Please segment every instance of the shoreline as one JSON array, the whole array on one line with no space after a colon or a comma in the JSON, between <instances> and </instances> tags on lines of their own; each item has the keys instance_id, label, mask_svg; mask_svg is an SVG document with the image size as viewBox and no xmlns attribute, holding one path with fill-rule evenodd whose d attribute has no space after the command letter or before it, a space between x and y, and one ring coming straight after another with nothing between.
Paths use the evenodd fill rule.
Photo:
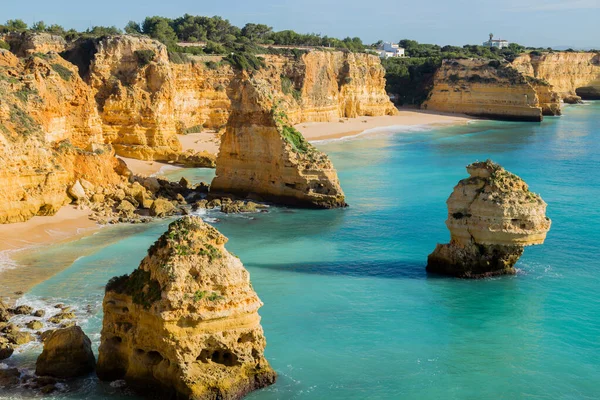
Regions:
<instances>
[{"instance_id":1,"label":"shoreline","mask_svg":"<svg viewBox=\"0 0 600 400\"><path fill-rule=\"evenodd\" d=\"M24 222L0 225L0 275L4 269L15 268L15 264L9 254L30 248L50 245L77 240L90 235L103 227L89 219L90 210L77 209L74 205L68 205L61 208L55 215L43 217L37 216ZM313 142L357 137L384 130L393 131L395 127L409 133L424 127L459 125L465 124L474 119L465 115L439 113L405 108L399 110L398 115L390 116L344 118L334 122L308 122L295 125L308 141ZM219 138L215 132L202 132L178 136L184 150L218 152ZM124 160L134 174L145 176L156 176L167 168L185 168L171 163L139 160L123 157L118 157Z\"/></svg>"},{"instance_id":2,"label":"shoreline","mask_svg":"<svg viewBox=\"0 0 600 400\"><path fill-rule=\"evenodd\" d=\"M420 127L428 127L458 125L464 125L475 118L461 114L455 114L432 112L414 109L400 108L398 115L390 116L343 118L335 122L310 122L297 124L293 127L301 132L307 141L312 142L350 138L366 135L375 130L380 131L385 130L392 131L395 127L409 132L413 132ZM400 134L403 132L396 132Z\"/></svg>"}]
</instances>

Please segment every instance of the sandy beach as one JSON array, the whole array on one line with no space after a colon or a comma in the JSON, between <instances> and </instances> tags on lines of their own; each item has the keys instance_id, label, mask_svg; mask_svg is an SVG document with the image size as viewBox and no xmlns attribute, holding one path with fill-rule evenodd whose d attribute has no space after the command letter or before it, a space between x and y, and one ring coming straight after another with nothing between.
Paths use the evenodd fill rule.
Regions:
<instances>
[{"instance_id":1,"label":"sandy beach","mask_svg":"<svg viewBox=\"0 0 600 400\"><path fill-rule=\"evenodd\" d=\"M89 210L80 210L70 205L61 209L56 215L48 217L35 217L26 222L6 225L0 225L0 251L21 249L31 246L51 244L84 236L100 226L93 221L89 220ZM347 118L333 122L313 122L297 124L296 128L310 141L333 139L357 135L367 130L389 126L402 126L463 124L473 118L460 115L434 113L411 109L401 109L398 116L390 116ZM214 132L202 132L178 136L184 150L205 151L216 154L219 146L219 136ZM158 174L162 168L173 164L154 161L145 161L122 157L134 174L149 176Z\"/></svg>"},{"instance_id":2,"label":"sandy beach","mask_svg":"<svg viewBox=\"0 0 600 400\"><path fill-rule=\"evenodd\" d=\"M351 118L344 118L334 122L319 122L301 123L294 126L301 132L308 141L336 139L357 135L367 130L378 128L398 126L406 127L424 125L432 125L465 124L474 118L465 115L455 114L443 114L411 109L400 109L398 115L394 116L363 117Z\"/></svg>"},{"instance_id":3,"label":"sandy beach","mask_svg":"<svg viewBox=\"0 0 600 400\"><path fill-rule=\"evenodd\" d=\"M65 240L70 240L87 235L91 232L100 227L96 222L89 219L90 210L80 210L70 204L61 208L54 216L36 216L25 222L0 225L0 251L11 250L16 250L28 247L56 243Z\"/></svg>"},{"instance_id":4,"label":"sandy beach","mask_svg":"<svg viewBox=\"0 0 600 400\"><path fill-rule=\"evenodd\" d=\"M205 151L212 154L217 154L219 149L219 138L217 133L212 131L205 131L207 132L194 133L183 135L177 135L182 147L183 152L190 150L197 152ZM158 174L163 167L173 164L155 161L147 161L118 156L126 163L128 167L134 174L144 176L150 176Z\"/></svg>"}]
</instances>

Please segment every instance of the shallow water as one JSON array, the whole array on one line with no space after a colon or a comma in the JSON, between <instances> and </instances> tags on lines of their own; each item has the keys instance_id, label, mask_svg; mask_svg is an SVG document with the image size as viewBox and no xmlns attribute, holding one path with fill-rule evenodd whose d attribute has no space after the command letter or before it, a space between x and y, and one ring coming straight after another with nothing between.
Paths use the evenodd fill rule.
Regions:
<instances>
[{"instance_id":1,"label":"shallow water","mask_svg":"<svg viewBox=\"0 0 600 400\"><path fill-rule=\"evenodd\" d=\"M375 137L318 144L335 162L350 208L343 210L320 211L274 208L267 214L224 216L220 213L206 214L230 240L227 247L241 258L251 274L253 285L265 304L260 313L268 343L266 356L279 374L278 384L248 396L252 399L385 399L546 398L576 399L600 397L600 310L597 250L600 237L600 176L600 102L567 107L562 118L546 118L542 124L479 121L472 124L396 135L378 133ZM466 177L465 164L490 158L522 177L548 204L548 215L554 221L545 245L527 248L518 265L518 276L471 281L435 277L425 274L426 259L437 243L447 241L445 201L459 179ZM97 346L99 339L103 286L110 277L133 271L152 242L165 230L168 220L137 228L111 228L86 249L86 255L29 291L21 302L38 301L49 309L57 302L75 306L82 326ZM82 241L29 252L23 277L51 267L60 253L66 260L85 246ZM130 399L119 389L90 378L74 393L54 395L55 399L74 398L99 399L114 395ZM33 363L40 348L31 347L8 361ZM17 397L24 395L16 392L3 395Z\"/></svg>"}]
</instances>

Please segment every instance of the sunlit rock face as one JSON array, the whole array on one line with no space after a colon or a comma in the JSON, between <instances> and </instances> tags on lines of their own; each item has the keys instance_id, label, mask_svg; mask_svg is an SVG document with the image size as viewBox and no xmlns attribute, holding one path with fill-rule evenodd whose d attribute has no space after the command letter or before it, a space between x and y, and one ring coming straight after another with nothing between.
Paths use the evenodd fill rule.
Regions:
<instances>
[{"instance_id":1,"label":"sunlit rock face","mask_svg":"<svg viewBox=\"0 0 600 400\"><path fill-rule=\"evenodd\" d=\"M600 53L594 52L555 52L553 53L543 53L539 55L523 54L515 59L511 64L519 71L530 76L547 81L562 98L571 103L574 96L589 100L600 100Z\"/></svg>"},{"instance_id":2,"label":"sunlit rock face","mask_svg":"<svg viewBox=\"0 0 600 400\"><path fill-rule=\"evenodd\" d=\"M530 191L526 183L519 177L507 171L499 165L489 161L473 163L467 167L470 177L460 181L447 201L448 217L446 224L451 234L450 244L438 244L433 253L428 256L427 271L466 278L477 278L489 276L515 273L514 265L522 254L525 246L542 244L550 228L551 220L545 216L546 204L540 196Z\"/></svg>"},{"instance_id":3,"label":"sunlit rock face","mask_svg":"<svg viewBox=\"0 0 600 400\"><path fill-rule=\"evenodd\" d=\"M275 383L276 375L264 357L266 342L257 310L263 305L251 285L248 273L239 259L225 249L226 238L198 217L184 217L170 225L168 230L149 250L148 255L132 274L112 279L107 286L103 304L104 317L97 369L98 376L104 380L124 379L137 390L190 399L237 399L252 391Z\"/></svg>"},{"instance_id":4,"label":"sunlit rock face","mask_svg":"<svg viewBox=\"0 0 600 400\"><path fill-rule=\"evenodd\" d=\"M507 120L532 121L541 121L544 115L557 115L561 112L559 98L552 94L552 89L547 82L523 74L515 69L511 65L485 59L470 59L466 60L445 60L434 76L433 88L428 99L423 105L424 109L437 111L461 113L480 117Z\"/></svg>"}]
</instances>

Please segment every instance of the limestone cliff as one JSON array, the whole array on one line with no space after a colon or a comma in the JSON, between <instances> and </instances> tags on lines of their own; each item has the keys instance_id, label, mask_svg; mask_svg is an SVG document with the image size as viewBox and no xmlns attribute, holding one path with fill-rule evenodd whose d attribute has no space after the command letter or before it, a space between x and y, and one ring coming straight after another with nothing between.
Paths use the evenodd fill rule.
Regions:
<instances>
[{"instance_id":1,"label":"limestone cliff","mask_svg":"<svg viewBox=\"0 0 600 400\"><path fill-rule=\"evenodd\" d=\"M143 391L163 392L165 396L190 399L238 399L251 391L274 383L276 375L263 355L266 343L257 310L263 305L252 288L248 273L239 260L224 248L227 239L214 228L206 224L198 217L186 217L169 225L169 229L149 250L148 255L131 275L112 279L107 286L103 304L104 317L97 369L98 376L104 380L125 379L129 385Z\"/></svg>"},{"instance_id":2,"label":"limestone cliff","mask_svg":"<svg viewBox=\"0 0 600 400\"><path fill-rule=\"evenodd\" d=\"M175 88L173 73L165 46L156 41L145 37L116 36L103 38L96 43L87 78L96 101L102 122L106 142L111 143L120 155L146 160L168 160L181 151L181 145L175 136L177 132L176 127L174 98Z\"/></svg>"},{"instance_id":3,"label":"limestone cliff","mask_svg":"<svg viewBox=\"0 0 600 400\"><path fill-rule=\"evenodd\" d=\"M0 51L0 152L0 223L25 221L35 215L52 215L62 206L71 201L67 194L67 186L83 175L95 183L102 184L118 182L122 179L116 171L120 167L108 148L104 148L101 126L94 102L84 82L79 78L76 68L54 53L39 57L33 56L23 59L18 59L8 51Z\"/></svg>"},{"instance_id":4,"label":"limestone cliff","mask_svg":"<svg viewBox=\"0 0 600 400\"><path fill-rule=\"evenodd\" d=\"M339 183L335 169L328 157L309 144L298 131L294 129L288 116L284 110L288 109L284 99L275 97L270 81L259 74L251 77L243 71L231 87L232 110L225 132L222 137L217 163L216 176L211 183L211 193L232 193L243 197L252 194L257 195L264 199L279 203L321 208L345 207L344 195Z\"/></svg>"},{"instance_id":5,"label":"limestone cliff","mask_svg":"<svg viewBox=\"0 0 600 400\"><path fill-rule=\"evenodd\" d=\"M460 181L447 201L448 217L446 224L451 234L450 244L438 244L434 252L428 257L427 271L467 278L477 278L495 275L515 273L514 265L522 254L525 246L542 244L551 225L550 219L545 216L546 204L540 196L530 191L526 183L517 176L505 170L500 166L488 160L466 166L470 177Z\"/></svg>"},{"instance_id":6,"label":"limestone cliff","mask_svg":"<svg viewBox=\"0 0 600 400\"><path fill-rule=\"evenodd\" d=\"M464 113L470 115L496 119L531 121L542 121L543 111L549 113L554 109L560 109L560 105L555 97L544 91L542 102L534 86L548 86L544 81L524 76L509 65L501 64L496 61L471 59L467 60L445 60L434 76L434 84L428 100L424 103L423 108L438 111ZM544 101L544 110L541 108Z\"/></svg>"},{"instance_id":7,"label":"limestone cliff","mask_svg":"<svg viewBox=\"0 0 600 400\"><path fill-rule=\"evenodd\" d=\"M317 51L295 57L265 56L265 67L249 76L225 63L207 64L196 62L174 64L169 61L165 46L147 37L123 35L84 40L69 44L45 34L14 35L11 45L23 57L18 58L4 49L0 54L0 158L3 164L0 174L0 223L23 221L35 215L51 215L70 200L65 189L81 177L96 186L117 185L126 178L115 172L124 168L113 159L112 148L120 155L141 159L193 162L202 160L202 155L183 154L176 133L205 129L220 129L230 124L228 132L240 132L242 122L258 128L265 124L265 119L254 120L254 115L269 119L265 126L278 132L268 144L259 135L243 139L252 141L252 147L234 161L248 163L240 168L240 178L222 184L219 188L239 192L259 192L267 198L305 205L331 207L345 205L332 163L289 127L297 122L334 120L343 117L392 114L396 111L385 92L384 71L376 57L364 54ZM250 88L257 85L263 94L255 111L244 112L238 87ZM251 174L265 162L273 164L273 168L255 177ZM285 118L269 115L275 103ZM256 189L250 184L251 179L259 179L261 183ZM103 173L83 176L80 171ZM266 155L273 145L278 152ZM232 151L226 151L225 158L234 157ZM86 163L83 167L74 164L74 160ZM227 145L235 146L228 135ZM222 171L233 168L230 162Z\"/></svg>"},{"instance_id":8,"label":"limestone cliff","mask_svg":"<svg viewBox=\"0 0 600 400\"><path fill-rule=\"evenodd\" d=\"M549 82L553 88L561 97L566 98L577 95L584 99L593 100L600 99L600 53L582 52L555 52L553 53L544 53L540 55L523 54L512 62L514 68L527 75Z\"/></svg>"}]
</instances>

